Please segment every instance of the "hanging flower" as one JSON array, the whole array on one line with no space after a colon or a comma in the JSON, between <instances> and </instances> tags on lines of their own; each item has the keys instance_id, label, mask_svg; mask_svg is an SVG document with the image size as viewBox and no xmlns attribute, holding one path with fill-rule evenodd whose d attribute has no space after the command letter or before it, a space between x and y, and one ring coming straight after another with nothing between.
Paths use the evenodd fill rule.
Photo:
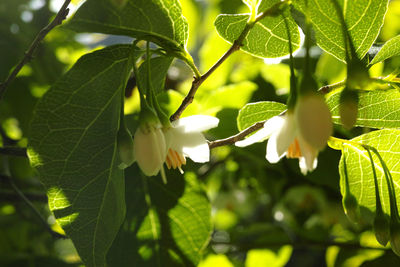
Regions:
<instances>
[{"instance_id":1,"label":"hanging flower","mask_svg":"<svg viewBox=\"0 0 400 267\"><path fill-rule=\"evenodd\" d=\"M323 149L332 130L331 120L329 110L327 114L325 108L319 99L307 96L301 97L296 105L295 112L288 110L285 114L273 117L266 122L263 128L248 138L244 140L236 142L235 145L241 147L247 146L254 143L269 139L267 146L266 159L271 163L277 163L284 155L288 158L298 158L301 171L304 175L316 168L317 164L317 157L320 150ZM329 117L326 116L328 113Z\"/></svg>"},{"instance_id":2,"label":"hanging flower","mask_svg":"<svg viewBox=\"0 0 400 267\"><path fill-rule=\"evenodd\" d=\"M210 153L207 141L201 132L217 127L219 119L211 116L201 115L192 116L181 118L171 123L171 127L164 131L167 147L167 154L165 158L165 162L168 168L179 169L183 173L181 166L186 164L186 157L188 157L195 162L201 163L208 162Z\"/></svg>"},{"instance_id":3,"label":"hanging flower","mask_svg":"<svg viewBox=\"0 0 400 267\"><path fill-rule=\"evenodd\" d=\"M152 126L144 127L138 127L135 133L134 138L134 157L143 173L148 176L152 176L157 175L161 171L164 180L163 168L162 168L167 152L165 138L163 133L161 129L161 124L157 124Z\"/></svg>"}]
</instances>

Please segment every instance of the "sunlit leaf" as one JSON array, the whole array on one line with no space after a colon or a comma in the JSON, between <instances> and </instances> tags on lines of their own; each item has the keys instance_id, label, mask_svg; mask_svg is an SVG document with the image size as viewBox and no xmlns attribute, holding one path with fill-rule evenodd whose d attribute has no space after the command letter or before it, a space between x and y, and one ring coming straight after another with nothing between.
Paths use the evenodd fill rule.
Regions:
<instances>
[{"instance_id":1,"label":"sunlit leaf","mask_svg":"<svg viewBox=\"0 0 400 267\"><path fill-rule=\"evenodd\" d=\"M285 104L275 102L265 101L263 102L249 103L241 109L237 118L237 123L239 131L243 130L257 122L267 120L281 113L287 108Z\"/></svg>"},{"instance_id":2,"label":"sunlit leaf","mask_svg":"<svg viewBox=\"0 0 400 267\"><path fill-rule=\"evenodd\" d=\"M257 22L247 35L243 42L241 49L255 56L266 58L272 58L281 57L289 54L288 37L286 26L282 15L278 15L274 16L267 16ZM215 22L215 26L220 36L230 43L232 43L239 38L246 25L250 15L244 14L236 14L234 15L219 15ZM293 47L293 51L297 50L300 46L300 34L297 25L292 18L287 18Z\"/></svg>"},{"instance_id":3,"label":"sunlit leaf","mask_svg":"<svg viewBox=\"0 0 400 267\"><path fill-rule=\"evenodd\" d=\"M400 91L393 89L388 90L377 90L359 93L359 106L357 120L355 126L361 126L375 128L396 128L400 127ZM340 92L336 92L328 98L327 102L332 114L333 122L340 124L339 103Z\"/></svg>"},{"instance_id":4,"label":"sunlit leaf","mask_svg":"<svg viewBox=\"0 0 400 267\"><path fill-rule=\"evenodd\" d=\"M400 55L400 35L393 38L386 42L378 53L373 59L370 64L372 65L385 60L391 57Z\"/></svg>"},{"instance_id":5,"label":"sunlit leaf","mask_svg":"<svg viewBox=\"0 0 400 267\"><path fill-rule=\"evenodd\" d=\"M69 28L79 32L96 32L120 35L126 35L141 39L152 41L165 48L175 50L184 51L188 37L188 26L186 20L183 16L180 4L178 0L128 0L120 7L113 5L111 0L87 0L79 9L69 24Z\"/></svg>"},{"instance_id":6,"label":"sunlit leaf","mask_svg":"<svg viewBox=\"0 0 400 267\"><path fill-rule=\"evenodd\" d=\"M40 175L40 179L46 187L50 209L54 214L58 222L73 241L83 261L89 266L103 266L105 262L105 256L125 216L124 179L123 172L118 168L119 162L116 140L117 132L119 125L119 116L122 94L128 77L129 57L132 49L128 44L109 47L84 56L45 94L36 107L31 127L29 154L30 160Z\"/></svg>"},{"instance_id":7,"label":"sunlit leaf","mask_svg":"<svg viewBox=\"0 0 400 267\"><path fill-rule=\"evenodd\" d=\"M358 202L363 220L369 221L373 219L373 212L375 212L375 187L371 164L367 151L358 145L350 144L346 144L343 148L343 154L339 165L339 169L341 177L341 190L343 194L345 189L344 178L344 173L343 158L345 157L346 161L350 192L355 196ZM400 165L398 164L400 160L400 130L392 129L384 129L359 136L351 140L353 141L375 147L379 152L391 172L394 182L396 193L397 202L400 203ZM388 189L383 169L377 157L373 154L375 167L377 174L379 190L383 210L386 214L390 214Z\"/></svg>"},{"instance_id":8,"label":"sunlit leaf","mask_svg":"<svg viewBox=\"0 0 400 267\"><path fill-rule=\"evenodd\" d=\"M383 24L384 17L386 13L389 0L360 0L354 1L338 0L339 5L341 6L348 29L357 53L361 58L366 54L376 39ZM343 35L342 26L334 4L332 0L298 0L293 2L296 8L308 15L311 22L316 33L316 39L317 43L322 49L343 61L345 60L345 48L343 40ZM306 6L306 5L308 5L308 12Z\"/></svg>"}]
</instances>

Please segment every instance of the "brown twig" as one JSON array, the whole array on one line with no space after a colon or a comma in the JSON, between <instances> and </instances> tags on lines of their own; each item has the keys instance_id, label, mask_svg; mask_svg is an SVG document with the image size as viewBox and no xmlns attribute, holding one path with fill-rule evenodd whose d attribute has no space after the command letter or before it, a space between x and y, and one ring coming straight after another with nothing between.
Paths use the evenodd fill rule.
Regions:
<instances>
[{"instance_id":1,"label":"brown twig","mask_svg":"<svg viewBox=\"0 0 400 267\"><path fill-rule=\"evenodd\" d=\"M12 147L1 147L0 150L0 154L10 155L12 156L27 157L27 153L26 148Z\"/></svg>"},{"instance_id":2,"label":"brown twig","mask_svg":"<svg viewBox=\"0 0 400 267\"><path fill-rule=\"evenodd\" d=\"M24 65L28 63L32 58L33 53L47 34L55 27L61 24L65 19L69 12L68 6L71 0L65 0L63 5L58 12L53 20L39 32L32 43L22 59L17 65L4 82L0 84L0 101L4 96L4 94L9 83L13 81L17 75Z\"/></svg>"},{"instance_id":3,"label":"brown twig","mask_svg":"<svg viewBox=\"0 0 400 267\"><path fill-rule=\"evenodd\" d=\"M262 128L265 122L266 121L262 121L256 123L242 131L235 135L227 138L214 141L210 141L208 144L210 149L221 146L233 144L238 141L242 140L245 137L251 133L256 131Z\"/></svg>"},{"instance_id":4,"label":"brown twig","mask_svg":"<svg viewBox=\"0 0 400 267\"><path fill-rule=\"evenodd\" d=\"M190 89L187 95L183 100L181 104L174 114L170 118L170 122L179 119L179 118L188 105L192 103L195 95L200 85L221 65L230 55L239 50L243 43L243 41L247 35L249 31L253 28L256 23L264 18L269 15L273 15L277 14L277 10L287 2L279 2L264 12L257 16L255 20L251 22L248 22L239 37L233 43L229 50L205 73L198 78L195 77L193 81Z\"/></svg>"}]
</instances>

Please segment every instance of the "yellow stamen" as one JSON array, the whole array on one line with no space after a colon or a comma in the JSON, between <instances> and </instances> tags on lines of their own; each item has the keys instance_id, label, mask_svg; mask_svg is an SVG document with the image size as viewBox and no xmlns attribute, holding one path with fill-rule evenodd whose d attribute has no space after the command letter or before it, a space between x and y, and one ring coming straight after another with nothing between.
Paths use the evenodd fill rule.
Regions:
<instances>
[{"instance_id":1,"label":"yellow stamen","mask_svg":"<svg viewBox=\"0 0 400 267\"><path fill-rule=\"evenodd\" d=\"M184 156L176 151L169 148L167 156L165 161L168 168L169 169L172 167L174 169L178 168L181 172L183 172L181 168L181 166L186 164L186 160Z\"/></svg>"}]
</instances>

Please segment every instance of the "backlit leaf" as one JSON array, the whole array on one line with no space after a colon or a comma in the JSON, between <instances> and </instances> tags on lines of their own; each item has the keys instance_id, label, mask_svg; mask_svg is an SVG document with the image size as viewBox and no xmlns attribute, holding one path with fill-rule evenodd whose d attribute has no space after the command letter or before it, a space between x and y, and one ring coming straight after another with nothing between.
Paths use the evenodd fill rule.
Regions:
<instances>
[{"instance_id":1,"label":"backlit leaf","mask_svg":"<svg viewBox=\"0 0 400 267\"><path fill-rule=\"evenodd\" d=\"M267 120L281 113L286 109L286 105L276 102L265 101L263 102L249 103L240 110L237 119L237 123L239 131L241 131L247 128L257 122Z\"/></svg>"}]
</instances>

